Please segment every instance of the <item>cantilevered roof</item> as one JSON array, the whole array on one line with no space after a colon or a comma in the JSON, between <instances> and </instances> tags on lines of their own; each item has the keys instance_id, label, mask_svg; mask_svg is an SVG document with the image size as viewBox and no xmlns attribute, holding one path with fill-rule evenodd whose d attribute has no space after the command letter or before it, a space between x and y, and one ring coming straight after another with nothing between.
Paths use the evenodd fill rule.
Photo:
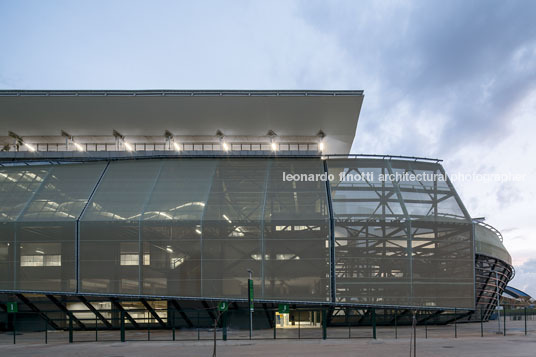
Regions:
<instances>
[{"instance_id":1,"label":"cantilevered roof","mask_svg":"<svg viewBox=\"0 0 536 357\"><path fill-rule=\"evenodd\" d=\"M531 296L524 292L518 289L511 286L507 286L505 289L504 293L505 293L511 296L511 297L519 299L520 298L526 298L530 299L531 297Z\"/></svg>"},{"instance_id":2,"label":"cantilevered roof","mask_svg":"<svg viewBox=\"0 0 536 357\"><path fill-rule=\"evenodd\" d=\"M218 129L228 136L264 136L270 129L280 136L315 136L321 129L326 135L327 153L348 153L353 141L363 98L363 91L282 91L256 90L252 91L232 90L139 90L131 91L115 90L47 91L1 90L0 95L0 137L11 130L20 136L55 136L63 129L73 136L108 135L115 129L125 136L157 136L168 130L177 135L214 135Z\"/></svg>"}]
</instances>

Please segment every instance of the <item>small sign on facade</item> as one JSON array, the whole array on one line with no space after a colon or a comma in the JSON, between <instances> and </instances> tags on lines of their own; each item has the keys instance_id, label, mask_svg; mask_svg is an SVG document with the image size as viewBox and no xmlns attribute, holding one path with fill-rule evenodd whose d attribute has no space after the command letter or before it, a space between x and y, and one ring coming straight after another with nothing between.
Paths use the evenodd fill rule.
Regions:
<instances>
[{"instance_id":1,"label":"small sign on facade","mask_svg":"<svg viewBox=\"0 0 536 357\"><path fill-rule=\"evenodd\" d=\"M228 310L228 304L229 306L228 302L224 301L223 301L218 304L218 309L220 312L224 312Z\"/></svg>"},{"instance_id":2,"label":"small sign on facade","mask_svg":"<svg viewBox=\"0 0 536 357\"><path fill-rule=\"evenodd\" d=\"M17 313L18 311L18 303L16 302L7 302L6 307L7 305L7 312L10 313Z\"/></svg>"}]
</instances>

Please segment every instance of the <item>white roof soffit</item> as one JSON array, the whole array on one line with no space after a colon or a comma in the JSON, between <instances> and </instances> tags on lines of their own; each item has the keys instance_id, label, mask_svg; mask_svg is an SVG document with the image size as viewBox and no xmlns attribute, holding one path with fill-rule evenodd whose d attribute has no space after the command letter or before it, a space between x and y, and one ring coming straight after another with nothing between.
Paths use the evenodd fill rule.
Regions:
<instances>
[{"instance_id":1,"label":"white roof soffit","mask_svg":"<svg viewBox=\"0 0 536 357\"><path fill-rule=\"evenodd\" d=\"M151 90L147 91L46 91L0 90L0 136L7 135L9 130L21 136L58 136L61 129L74 136L110 136L113 128L125 136L161 136L166 129L176 135L196 136L213 135L220 129L226 136L264 136L271 129L279 136L315 136L321 129L325 134L324 142L326 146L325 154L348 154L354 138L363 99L363 91L240 91L236 90L216 91Z\"/></svg>"}]
</instances>

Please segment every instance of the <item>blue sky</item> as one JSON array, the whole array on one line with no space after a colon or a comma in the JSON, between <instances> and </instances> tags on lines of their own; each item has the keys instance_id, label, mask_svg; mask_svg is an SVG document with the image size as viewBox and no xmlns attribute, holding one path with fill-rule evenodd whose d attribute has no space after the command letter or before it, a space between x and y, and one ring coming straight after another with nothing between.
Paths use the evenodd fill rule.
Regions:
<instances>
[{"instance_id":1,"label":"blue sky","mask_svg":"<svg viewBox=\"0 0 536 357\"><path fill-rule=\"evenodd\" d=\"M0 89L361 89L365 90L365 99L352 152L357 153L386 153L443 158L448 173L512 173L526 175L522 182L458 182L454 184L473 217L485 216L488 222L501 230L514 260L517 273L513 285L536 296L536 246L533 237L536 227L536 40L536 1L313 1L16 1L0 0Z\"/></svg>"}]
</instances>

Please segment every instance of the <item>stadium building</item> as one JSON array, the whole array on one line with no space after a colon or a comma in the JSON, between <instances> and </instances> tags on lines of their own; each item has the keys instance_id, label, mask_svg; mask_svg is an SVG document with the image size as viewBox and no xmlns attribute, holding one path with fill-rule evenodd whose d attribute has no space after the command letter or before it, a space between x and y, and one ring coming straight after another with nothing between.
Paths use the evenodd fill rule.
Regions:
<instances>
[{"instance_id":1,"label":"stadium building","mask_svg":"<svg viewBox=\"0 0 536 357\"><path fill-rule=\"evenodd\" d=\"M286 327L297 320L313 325L409 323L412 311L419 310L419 323L448 323L458 319L487 321L513 274L511 259L497 230L469 214L438 159L381 155L349 155L363 99L363 91L0 91L0 222L0 308L4 310L3 328L11 328L13 317L7 313L9 303L16 301L24 319L63 330L70 321L79 329L120 327L189 328L211 325L219 302L229 302L227 323L236 328L248 328L248 277L253 280L254 328ZM281 304L290 306L290 315L278 310Z\"/></svg>"}]
</instances>

